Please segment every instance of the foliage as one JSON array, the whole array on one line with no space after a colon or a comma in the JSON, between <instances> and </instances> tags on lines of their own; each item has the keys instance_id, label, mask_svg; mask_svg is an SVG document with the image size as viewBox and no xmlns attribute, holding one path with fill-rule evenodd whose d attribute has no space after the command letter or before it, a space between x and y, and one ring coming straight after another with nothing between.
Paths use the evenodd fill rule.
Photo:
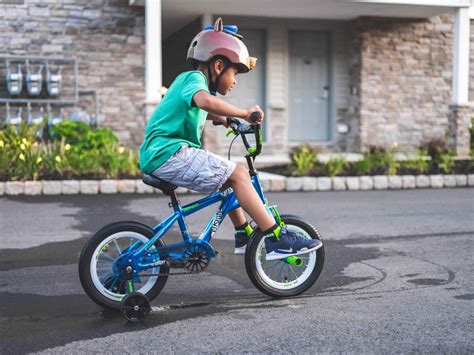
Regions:
<instances>
[{"instance_id":1,"label":"foliage","mask_svg":"<svg viewBox=\"0 0 474 355\"><path fill-rule=\"evenodd\" d=\"M292 173L296 173L299 176L308 175L315 166L316 162L317 154L309 145L305 144L294 149L291 155L291 164L290 168Z\"/></svg>"},{"instance_id":2,"label":"foliage","mask_svg":"<svg viewBox=\"0 0 474 355\"><path fill-rule=\"evenodd\" d=\"M445 174L449 174L454 172L455 163L454 156L451 152L447 152L440 155L441 169Z\"/></svg>"},{"instance_id":3,"label":"foliage","mask_svg":"<svg viewBox=\"0 0 474 355\"><path fill-rule=\"evenodd\" d=\"M49 131L49 141L43 140L39 134L44 127L38 126L29 126L23 123L20 127L10 126L4 126L0 131L0 179L25 180L80 177L97 178L105 177L110 178L125 176L135 176L139 173L138 162L138 153L120 146L118 139L111 130L106 128L94 130L89 126L81 122L72 122L66 121L52 127Z\"/></svg>"},{"instance_id":4,"label":"foliage","mask_svg":"<svg viewBox=\"0 0 474 355\"><path fill-rule=\"evenodd\" d=\"M441 156L444 154L448 153L448 150L447 145L445 140L441 139L434 139L424 144L421 148L426 150L428 154L431 158L432 163L436 165L442 164L441 160Z\"/></svg>"},{"instance_id":5,"label":"foliage","mask_svg":"<svg viewBox=\"0 0 474 355\"><path fill-rule=\"evenodd\" d=\"M326 162L326 167L328 175L332 177L340 174L345 170L347 163L346 159L342 157L332 157Z\"/></svg>"},{"instance_id":6,"label":"foliage","mask_svg":"<svg viewBox=\"0 0 474 355\"><path fill-rule=\"evenodd\" d=\"M371 146L368 151L363 153L363 159L356 162L355 165L355 169L358 175L373 174L380 174L395 175L399 166L399 162L397 160L395 156L396 146L394 146L390 149L379 147Z\"/></svg>"},{"instance_id":7,"label":"foliage","mask_svg":"<svg viewBox=\"0 0 474 355\"><path fill-rule=\"evenodd\" d=\"M401 163L402 167L412 170L417 174L422 174L426 172L428 168L429 164L425 157L428 155L427 150L421 148L417 150L416 158L404 161Z\"/></svg>"}]
</instances>

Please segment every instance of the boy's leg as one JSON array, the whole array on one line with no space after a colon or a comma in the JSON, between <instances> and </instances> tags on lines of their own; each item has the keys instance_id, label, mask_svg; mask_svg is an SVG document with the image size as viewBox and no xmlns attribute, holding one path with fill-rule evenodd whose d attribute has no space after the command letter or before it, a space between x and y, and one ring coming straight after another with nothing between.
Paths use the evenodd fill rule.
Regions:
<instances>
[{"instance_id":1,"label":"boy's leg","mask_svg":"<svg viewBox=\"0 0 474 355\"><path fill-rule=\"evenodd\" d=\"M240 255L245 253L246 247L250 239L251 233L252 235L253 230L251 226L247 221L242 209L243 208L239 208L234 210L229 213L229 216L234 226L235 230L235 236L234 234L235 241L235 245L234 254Z\"/></svg>"},{"instance_id":2,"label":"boy's leg","mask_svg":"<svg viewBox=\"0 0 474 355\"><path fill-rule=\"evenodd\" d=\"M245 210L256 223L262 231L266 231L276 226L275 220L269 215L256 191L251 183L248 171L242 166L238 165L230 176L229 180L241 207Z\"/></svg>"},{"instance_id":3,"label":"boy's leg","mask_svg":"<svg viewBox=\"0 0 474 355\"><path fill-rule=\"evenodd\" d=\"M242 166L237 166L231 175L229 180L240 205L253 219L264 233L269 236L265 240L265 245L267 253L266 260L272 260L281 259L293 255L303 254L320 248L323 244L318 240L306 239L289 232L285 229L281 229L275 222L272 216L270 216L252 184L247 170Z\"/></svg>"}]
</instances>

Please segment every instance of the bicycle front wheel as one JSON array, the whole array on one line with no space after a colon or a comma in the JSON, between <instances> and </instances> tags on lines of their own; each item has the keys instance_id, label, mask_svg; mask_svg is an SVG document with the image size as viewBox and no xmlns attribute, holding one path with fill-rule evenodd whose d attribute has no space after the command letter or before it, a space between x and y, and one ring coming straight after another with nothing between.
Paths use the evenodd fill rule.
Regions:
<instances>
[{"instance_id":1,"label":"bicycle front wheel","mask_svg":"<svg viewBox=\"0 0 474 355\"><path fill-rule=\"evenodd\" d=\"M297 256L292 259L288 258L276 260L266 260L265 237L258 229L247 246L245 257L246 270L249 277L255 287L265 294L274 297L290 297L298 295L308 290L316 281L319 277L323 267L324 261L324 246L316 250L309 253ZM288 230L308 239L321 239L319 232L310 224L306 222L298 216L286 215L281 215L281 219L285 223Z\"/></svg>"}]
</instances>

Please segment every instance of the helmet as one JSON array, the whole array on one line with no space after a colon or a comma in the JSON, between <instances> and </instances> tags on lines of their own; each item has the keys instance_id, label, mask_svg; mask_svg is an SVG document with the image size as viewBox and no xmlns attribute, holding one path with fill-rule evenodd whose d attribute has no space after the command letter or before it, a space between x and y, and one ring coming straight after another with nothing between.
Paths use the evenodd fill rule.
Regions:
<instances>
[{"instance_id":1,"label":"helmet","mask_svg":"<svg viewBox=\"0 0 474 355\"><path fill-rule=\"evenodd\" d=\"M223 26L222 18L218 18L213 27L207 27L196 35L192 41L188 50L187 57L188 64L192 66L197 62L208 62L217 56L224 56L233 64L237 67L239 73L246 73L255 67L257 58L250 57L246 45L241 41L242 36L238 35L236 26Z\"/></svg>"}]
</instances>

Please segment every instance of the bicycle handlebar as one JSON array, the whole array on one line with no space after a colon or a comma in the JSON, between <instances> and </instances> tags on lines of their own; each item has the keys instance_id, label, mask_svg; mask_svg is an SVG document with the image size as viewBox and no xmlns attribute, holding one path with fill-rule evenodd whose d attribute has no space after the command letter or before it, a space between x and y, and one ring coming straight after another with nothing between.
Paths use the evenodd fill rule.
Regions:
<instances>
[{"instance_id":1,"label":"bicycle handlebar","mask_svg":"<svg viewBox=\"0 0 474 355\"><path fill-rule=\"evenodd\" d=\"M261 129L260 124L255 125L245 124L242 123L237 119L233 117L227 117L227 126L231 128L236 135L241 135L244 145L246 149L250 156L255 157L261 153L262 146L262 142ZM248 141L246 135L254 133L256 141L256 146L252 147ZM254 122L258 121L259 116L259 112L253 112L250 119ZM222 125L222 123L212 123L215 125Z\"/></svg>"}]
</instances>

